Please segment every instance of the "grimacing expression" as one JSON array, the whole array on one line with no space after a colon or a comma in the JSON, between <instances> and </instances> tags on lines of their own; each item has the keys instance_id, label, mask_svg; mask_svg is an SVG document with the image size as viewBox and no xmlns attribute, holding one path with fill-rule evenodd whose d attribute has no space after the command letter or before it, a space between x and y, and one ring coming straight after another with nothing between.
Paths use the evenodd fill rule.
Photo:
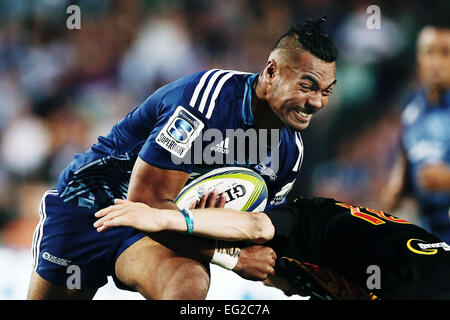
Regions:
<instances>
[{"instance_id":1,"label":"grimacing expression","mask_svg":"<svg viewBox=\"0 0 450 320\"><path fill-rule=\"evenodd\" d=\"M420 76L425 85L439 90L448 90L450 87L450 29L438 29L431 27L426 27L421 33L418 40L418 63Z\"/></svg>"},{"instance_id":2,"label":"grimacing expression","mask_svg":"<svg viewBox=\"0 0 450 320\"><path fill-rule=\"evenodd\" d=\"M307 128L312 117L322 108L326 105L334 87L336 82L336 62L326 62L314 56L306 51L294 54L280 51L271 55L265 70L269 78L269 82L266 99L273 110L285 125L297 131Z\"/></svg>"}]
</instances>

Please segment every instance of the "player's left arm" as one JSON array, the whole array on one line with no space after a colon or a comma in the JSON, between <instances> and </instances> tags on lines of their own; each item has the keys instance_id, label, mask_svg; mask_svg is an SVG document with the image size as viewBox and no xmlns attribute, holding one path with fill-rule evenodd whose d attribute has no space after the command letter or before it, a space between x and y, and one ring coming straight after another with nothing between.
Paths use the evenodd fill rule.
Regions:
<instances>
[{"instance_id":1,"label":"player's left arm","mask_svg":"<svg viewBox=\"0 0 450 320\"><path fill-rule=\"evenodd\" d=\"M252 243L263 243L271 239L274 234L274 227L267 215L261 212L241 212L237 210L222 208L204 208L202 209L192 209L194 226L192 233L193 235L227 241L248 241ZM116 199L115 204L99 211L95 215L98 219L94 225L98 231L102 232L110 228L120 226L128 226L145 232L174 231L183 233L187 231L187 224L183 215L177 210L165 209L161 210L153 208L143 203L124 200Z\"/></svg>"}]
</instances>

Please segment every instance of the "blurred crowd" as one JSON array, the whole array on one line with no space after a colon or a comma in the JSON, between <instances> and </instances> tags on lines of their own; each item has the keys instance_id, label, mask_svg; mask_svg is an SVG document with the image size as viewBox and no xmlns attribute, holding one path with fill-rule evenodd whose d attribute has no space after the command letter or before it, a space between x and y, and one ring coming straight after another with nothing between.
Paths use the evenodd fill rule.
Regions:
<instances>
[{"instance_id":1,"label":"blurred crowd","mask_svg":"<svg viewBox=\"0 0 450 320\"><path fill-rule=\"evenodd\" d=\"M76 153L86 150L99 136L107 133L112 125L159 87L187 74L210 68L232 69L253 72L260 72L275 41L292 25L309 17L315 19L327 15L326 29L335 41L340 51L338 63L337 88L326 109L320 113L303 134L305 157L295 190L305 195L331 196L341 200L379 208L377 204L397 149L402 101L415 83L415 42L417 33L424 24L435 19L448 19L449 8L448 1L355 1L309 0L93 0L0 0L0 246L27 248L31 246L33 231L38 219L39 202L44 191L54 186L60 172ZM69 16L65 9L73 3L81 8L81 29L67 29L66 22ZM367 7L374 4L381 9L381 29L369 29Z\"/></svg>"}]
</instances>

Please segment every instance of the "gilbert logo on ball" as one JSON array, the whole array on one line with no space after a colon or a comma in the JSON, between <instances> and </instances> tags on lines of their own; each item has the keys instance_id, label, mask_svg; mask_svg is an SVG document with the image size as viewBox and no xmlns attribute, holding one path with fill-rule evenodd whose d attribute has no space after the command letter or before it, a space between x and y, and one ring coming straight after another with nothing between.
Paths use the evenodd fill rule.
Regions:
<instances>
[{"instance_id":1,"label":"gilbert logo on ball","mask_svg":"<svg viewBox=\"0 0 450 320\"><path fill-rule=\"evenodd\" d=\"M250 169L239 167L226 167L215 169L197 178L183 188L178 196L175 200L175 204L181 209L189 208L190 204L194 201L200 200L202 194L206 191L210 191L217 189L219 193L225 193L228 198L225 208L229 208L241 211L263 211L267 203L268 193L267 186L263 178L257 173Z\"/></svg>"}]
</instances>

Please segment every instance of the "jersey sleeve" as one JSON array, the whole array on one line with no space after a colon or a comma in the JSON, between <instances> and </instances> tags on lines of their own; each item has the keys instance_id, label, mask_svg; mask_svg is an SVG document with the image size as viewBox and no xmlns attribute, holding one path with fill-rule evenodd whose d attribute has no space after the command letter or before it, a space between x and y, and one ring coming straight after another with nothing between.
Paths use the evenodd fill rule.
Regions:
<instances>
[{"instance_id":1,"label":"jersey sleeve","mask_svg":"<svg viewBox=\"0 0 450 320\"><path fill-rule=\"evenodd\" d=\"M317 198L311 199L297 198L286 203L276 207L266 212L275 228L275 233L272 241L270 244L280 256L287 256L298 260L312 262L310 263L320 264L324 248L324 239L328 232L329 227L333 220L329 217L335 213L331 209L334 203L334 199Z\"/></svg>"},{"instance_id":2,"label":"jersey sleeve","mask_svg":"<svg viewBox=\"0 0 450 320\"><path fill-rule=\"evenodd\" d=\"M147 163L163 169L185 171L183 172L191 173L193 169L194 152L202 152L201 137L201 133L206 127L206 122L204 116L196 110L190 106L186 98L192 90L189 83L182 86L167 89L167 93L158 99L149 99L149 103L154 103L149 107L154 108L156 115L156 119L153 128L139 153L139 157ZM200 139L200 145L196 143L197 148L194 151L193 144Z\"/></svg>"},{"instance_id":3,"label":"jersey sleeve","mask_svg":"<svg viewBox=\"0 0 450 320\"><path fill-rule=\"evenodd\" d=\"M275 233L273 239L267 244L273 247L276 252L290 252L289 248L295 243L295 239L297 238L299 234L298 229L301 222L297 210L297 208L290 203L287 204L279 205L270 209L265 212L270 219L275 229Z\"/></svg>"}]
</instances>

